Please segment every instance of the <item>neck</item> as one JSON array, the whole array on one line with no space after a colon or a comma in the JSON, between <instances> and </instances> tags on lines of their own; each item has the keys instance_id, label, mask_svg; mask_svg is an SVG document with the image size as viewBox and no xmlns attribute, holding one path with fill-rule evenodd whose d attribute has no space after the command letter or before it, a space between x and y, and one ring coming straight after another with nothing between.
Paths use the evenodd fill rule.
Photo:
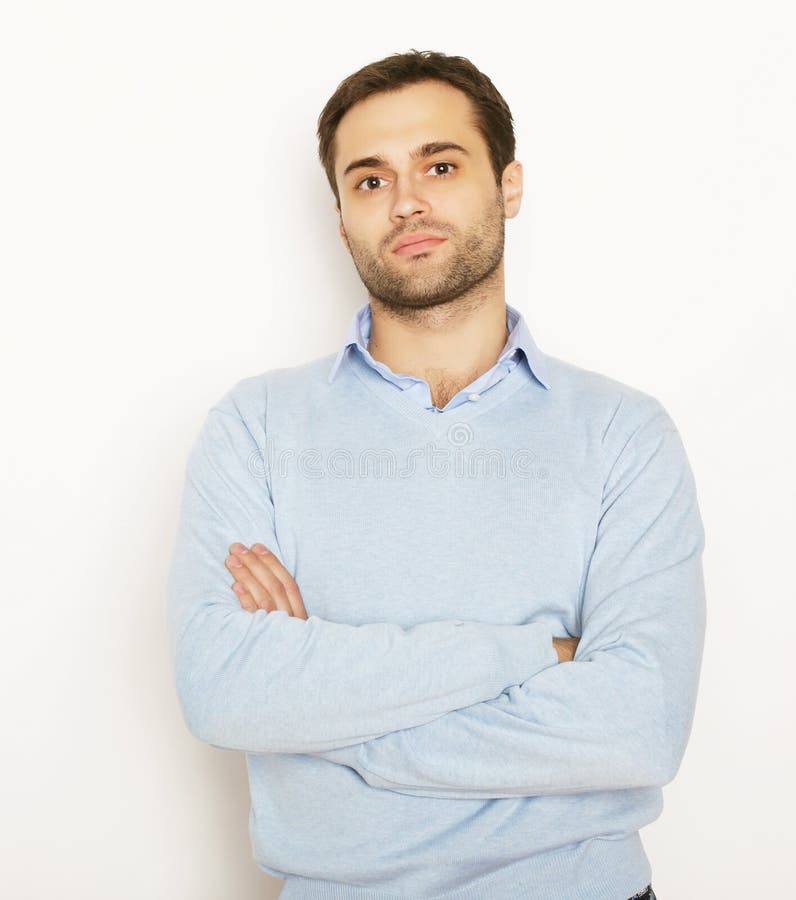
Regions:
<instances>
[{"instance_id":1,"label":"neck","mask_svg":"<svg viewBox=\"0 0 796 900\"><path fill-rule=\"evenodd\" d=\"M452 300L424 308L397 307L370 296L371 328L368 350L374 359L387 365L392 371L425 379L432 387L442 382L467 384L494 366L508 338L503 271L502 264L483 282Z\"/></svg>"}]
</instances>

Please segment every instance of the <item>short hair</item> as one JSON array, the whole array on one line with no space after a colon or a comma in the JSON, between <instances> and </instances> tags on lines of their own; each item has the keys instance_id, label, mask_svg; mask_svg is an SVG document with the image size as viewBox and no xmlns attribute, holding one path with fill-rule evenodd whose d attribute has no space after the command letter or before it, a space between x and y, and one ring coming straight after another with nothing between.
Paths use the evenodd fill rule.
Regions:
<instances>
[{"instance_id":1,"label":"short hair","mask_svg":"<svg viewBox=\"0 0 796 900\"><path fill-rule=\"evenodd\" d=\"M432 80L445 82L460 90L469 98L473 111L473 123L486 141L496 182L500 185L504 169L515 157L515 139L512 116L508 105L491 80L466 58L433 51L418 51L413 49L405 53L395 53L383 59L366 65L344 79L326 103L318 119L319 158L339 207L339 193L334 171L335 137L338 126L345 113L356 103L375 94L394 91L411 84Z\"/></svg>"}]
</instances>

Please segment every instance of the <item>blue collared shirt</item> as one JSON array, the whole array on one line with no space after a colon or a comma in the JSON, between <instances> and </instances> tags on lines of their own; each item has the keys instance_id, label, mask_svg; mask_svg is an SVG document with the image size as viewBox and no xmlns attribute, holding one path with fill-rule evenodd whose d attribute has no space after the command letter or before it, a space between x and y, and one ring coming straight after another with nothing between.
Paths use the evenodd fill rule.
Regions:
<instances>
[{"instance_id":1,"label":"blue collared shirt","mask_svg":"<svg viewBox=\"0 0 796 900\"><path fill-rule=\"evenodd\" d=\"M374 359L367 348L372 322L370 305L368 301L352 315L346 340L337 355L327 381L332 382L349 347L353 347L373 369L380 373L383 377L427 409L438 412L445 412L466 403L476 401L489 389L501 381L524 357L534 377L546 388L550 388L544 360L535 343L520 312L506 302L506 318L509 336L498 360L493 367L463 388L441 409L434 406L428 382L415 376L394 372L385 364Z\"/></svg>"}]
</instances>

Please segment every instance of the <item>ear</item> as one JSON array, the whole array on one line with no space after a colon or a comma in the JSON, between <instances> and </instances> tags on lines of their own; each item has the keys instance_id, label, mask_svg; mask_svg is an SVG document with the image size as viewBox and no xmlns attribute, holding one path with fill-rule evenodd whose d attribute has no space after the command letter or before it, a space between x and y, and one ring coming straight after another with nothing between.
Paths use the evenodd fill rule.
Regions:
<instances>
[{"instance_id":1,"label":"ear","mask_svg":"<svg viewBox=\"0 0 796 900\"><path fill-rule=\"evenodd\" d=\"M506 166L503 172L501 184L504 200L504 211L506 219L516 217L520 209L523 187L523 174L522 165L519 161L515 160Z\"/></svg>"},{"instance_id":2,"label":"ear","mask_svg":"<svg viewBox=\"0 0 796 900\"><path fill-rule=\"evenodd\" d=\"M335 208L338 214L338 227L340 236L344 246L349 253L351 253L351 250L344 227L342 219L342 216L339 205Z\"/></svg>"}]
</instances>

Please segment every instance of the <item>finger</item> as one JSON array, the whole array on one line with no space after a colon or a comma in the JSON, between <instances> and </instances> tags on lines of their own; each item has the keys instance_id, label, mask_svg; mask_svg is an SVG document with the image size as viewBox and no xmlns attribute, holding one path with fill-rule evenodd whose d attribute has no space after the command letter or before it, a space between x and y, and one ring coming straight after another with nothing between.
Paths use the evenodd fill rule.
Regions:
<instances>
[{"instance_id":1,"label":"finger","mask_svg":"<svg viewBox=\"0 0 796 900\"><path fill-rule=\"evenodd\" d=\"M260 608L269 612L279 608L277 602L269 592L236 556L230 556L225 562L229 572L236 578L236 584L240 586L241 591L232 586L239 598L243 596L254 604L255 609Z\"/></svg>"},{"instance_id":2,"label":"finger","mask_svg":"<svg viewBox=\"0 0 796 900\"><path fill-rule=\"evenodd\" d=\"M250 548L260 560L266 564L281 583L285 591L294 613L298 617L306 619L307 614L299 588L289 571L283 565L276 555L272 553L262 543L256 543Z\"/></svg>"},{"instance_id":3,"label":"finger","mask_svg":"<svg viewBox=\"0 0 796 900\"><path fill-rule=\"evenodd\" d=\"M245 583L248 579L247 570L236 558L231 556L224 561L229 572L236 580L230 585L242 607L247 610L253 612L260 608L271 611L277 607L269 597L254 596L249 586Z\"/></svg>"},{"instance_id":4,"label":"finger","mask_svg":"<svg viewBox=\"0 0 796 900\"><path fill-rule=\"evenodd\" d=\"M243 565L236 568L233 561L229 564L237 579L242 582L247 590L261 608L271 611L275 609L285 611L292 615L292 607L281 581L277 578L268 565L264 564L259 557L243 545L235 543L230 549L232 556Z\"/></svg>"},{"instance_id":5,"label":"finger","mask_svg":"<svg viewBox=\"0 0 796 900\"><path fill-rule=\"evenodd\" d=\"M243 544L233 544L230 549L233 554L237 554L247 567L256 575L258 579L268 590L282 609L281 601L284 599L285 607L290 614L306 619L307 615L298 585L276 556L260 543L252 545L251 551L256 551L253 557L249 553L242 555Z\"/></svg>"},{"instance_id":6,"label":"finger","mask_svg":"<svg viewBox=\"0 0 796 900\"><path fill-rule=\"evenodd\" d=\"M232 586L233 591L235 592L242 608L250 612L255 612L259 608L253 598L248 592L243 584L236 581Z\"/></svg>"}]
</instances>

